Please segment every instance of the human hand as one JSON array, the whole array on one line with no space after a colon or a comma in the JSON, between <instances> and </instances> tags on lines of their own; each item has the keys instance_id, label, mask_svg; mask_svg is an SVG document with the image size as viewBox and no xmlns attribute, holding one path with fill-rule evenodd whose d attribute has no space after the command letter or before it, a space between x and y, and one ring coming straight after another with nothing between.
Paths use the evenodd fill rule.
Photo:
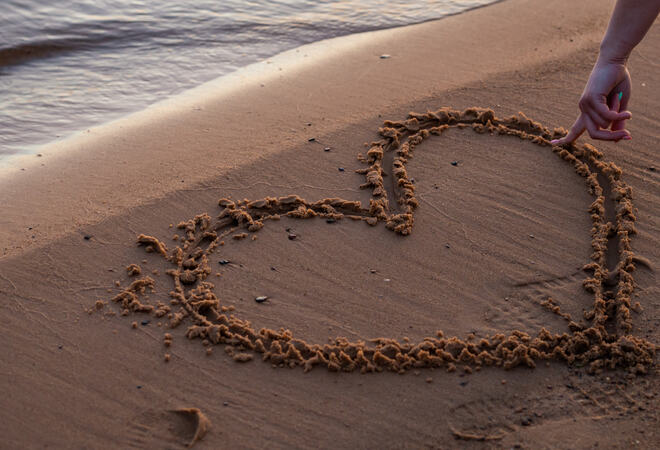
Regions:
<instances>
[{"instance_id":1,"label":"human hand","mask_svg":"<svg viewBox=\"0 0 660 450\"><path fill-rule=\"evenodd\" d=\"M579 102L581 113L565 137L551 141L554 146L573 142L586 130L593 139L616 141L633 139L625 127L625 121L631 119L631 113L626 110L631 92L631 81L629 72L624 64L604 62L599 60L594 67Z\"/></svg>"}]
</instances>

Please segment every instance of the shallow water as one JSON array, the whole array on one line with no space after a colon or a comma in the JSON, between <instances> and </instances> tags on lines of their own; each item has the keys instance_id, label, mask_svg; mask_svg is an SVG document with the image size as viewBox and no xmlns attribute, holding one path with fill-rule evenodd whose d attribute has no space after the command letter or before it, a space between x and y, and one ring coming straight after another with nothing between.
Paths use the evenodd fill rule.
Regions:
<instances>
[{"instance_id":1,"label":"shallow water","mask_svg":"<svg viewBox=\"0 0 660 450\"><path fill-rule=\"evenodd\" d=\"M0 18L0 157L26 151L81 129L110 120L143 108L157 101L288 49L330 37L421 22L454 14L495 0L429 0L425 1L381 0L285 0L271 1L207 0L153 1L133 0L5 0Z\"/></svg>"}]
</instances>

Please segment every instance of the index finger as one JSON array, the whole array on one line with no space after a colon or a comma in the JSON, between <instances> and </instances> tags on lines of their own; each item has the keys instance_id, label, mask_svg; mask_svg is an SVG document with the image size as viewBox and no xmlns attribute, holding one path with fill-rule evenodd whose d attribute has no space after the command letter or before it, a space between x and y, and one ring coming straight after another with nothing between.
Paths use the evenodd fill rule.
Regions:
<instances>
[{"instance_id":1,"label":"index finger","mask_svg":"<svg viewBox=\"0 0 660 450\"><path fill-rule=\"evenodd\" d=\"M583 134L586 129L586 125L584 119L584 115L580 114L568 133L565 137L551 141L551 145L561 145L571 143L577 139Z\"/></svg>"}]
</instances>

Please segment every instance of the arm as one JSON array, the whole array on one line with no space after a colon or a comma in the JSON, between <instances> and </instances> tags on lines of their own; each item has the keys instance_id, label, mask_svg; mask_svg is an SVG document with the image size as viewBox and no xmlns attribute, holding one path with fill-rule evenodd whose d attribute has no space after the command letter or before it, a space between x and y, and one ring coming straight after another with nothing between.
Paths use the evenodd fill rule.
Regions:
<instances>
[{"instance_id":1,"label":"arm","mask_svg":"<svg viewBox=\"0 0 660 450\"><path fill-rule=\"evenodd\" d=\"M633 116L626 110L631 94L631 79L626 66L628 58L633 49L644 37L660 12L660 0L618 0L614 10L607 30L601 44L599 56L591 73L579 102L581 113L566 137L551 142L557 145L573 142L586 130L593 139L607 140L631 139L630 133L624 129L626 121Z\"/></svg>"}]
</instances>

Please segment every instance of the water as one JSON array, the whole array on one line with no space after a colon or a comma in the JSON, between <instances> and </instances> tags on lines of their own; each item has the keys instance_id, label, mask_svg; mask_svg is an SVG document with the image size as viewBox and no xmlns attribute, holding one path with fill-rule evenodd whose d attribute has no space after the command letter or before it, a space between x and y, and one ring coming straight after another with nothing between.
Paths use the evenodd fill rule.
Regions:
<instances>
[{"instance_id":1,"label":"water","mask_svg":"<svg viewBox=\"0 0 660 450\"><path fill-rule=\"evenodd\" d=\"M226 0L2 0L0 19L0 157L26 151L75 131L108 121L250 64L298 46L330 37L421 22L454 14L495 0L429 0L425 1L383 0L260 0L250 1Z\"/></svg>"}]
</instances>

